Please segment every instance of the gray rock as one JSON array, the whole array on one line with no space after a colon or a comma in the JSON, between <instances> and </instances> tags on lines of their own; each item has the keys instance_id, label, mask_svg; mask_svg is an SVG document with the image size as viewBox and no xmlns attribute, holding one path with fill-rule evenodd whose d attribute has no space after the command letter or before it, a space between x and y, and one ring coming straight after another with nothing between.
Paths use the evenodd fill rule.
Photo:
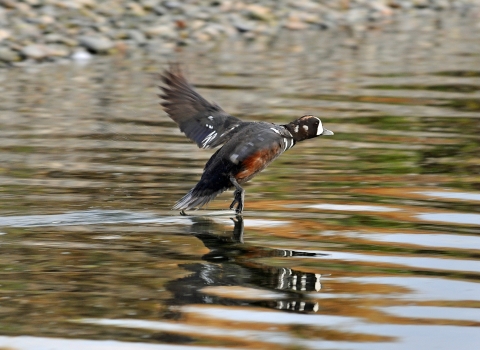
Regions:
<instances>
[{"instance_id":1,"label":"gray rock","mask_svg":"<svg viewBox=\"0 0 480 350\"><path fill-rule=\"evenodd\" d=\"M364 20L368 15L368 10L363 8L355 8L350 10L345 14L344 19L346 20L348 24L352 24L360 22Z\"/></svg>"},{"instance_id":2,"label":"gray rock","mask_svg":"<svg viewBox=\"0 0 480 350\"><path fill-rule=\"evenodd\" d=\"M54 17L58 15L58 12L56 8L52 5L45 5L40 8L40 13L41 13L45 15Z\"/></svg>"},{"instance_id":3,"label":"gray rock","mask_svg":"<svg viewBox=\"0 0 480 350\"><path fill-rule=\"evenodd\" d=\"M6 27L9 23L7 19L7 10L1 7L0 8L0 26L5 27Z\"/></svg>"},{"instance_id":4,"label":"gray rock","mask_svg":"<svg viewBox=\"0 0 480 350\"><path fill-rule=\"evenodd\" d=\"M230 21L233 26L240 32L242 33L251 31L255 29L255 24L250 21L244 19L236 14L232 14L230 17Z\"/></svg>"},{"instance_id":5,"label":"gray rock","mask_svg":"<svg viewBox=\"0 0 480 350\"><path fill-rule=\"evenodd\" d=\"M31 15L31 6L26 3L17 3L16 6L16 10L23 15Z\"/></svg>"},{"instance_id":6,"label":"gray rock","mask_svg":"<svg viewBox=\"0 0 480 350\"><path fill-rule=\"evenodd\" d=\"M197 31L203 27L205 26L206 22L202 20L193 20L188 23L188 28L192 31Z\"/></svg>"},{"instance_id":7,"label":"gray rock","mask_svg":"<svg viewBox=\"0 0 480 350\"><path fill-rule=\"evenodd\" d=\"M118 19L123 17L127 10L128 9L124 6L123 1L108 1L102 0L104 1L99 1L97 2L97 6L95 10L96 13L106 17L110 17L112 19Z\"/></svg>"},{"instance_id":8,"label":"gray rock","mask_svg":"<svg viewBox=\"0 0 480 350\"><path fill-rule=\"evenodd\" d=\"M15 62L20 60L20 57L17 52L14 51L9 48L5 47L0 47L0 61L7 62Z\"/></svg>"},{"instance_id":9,"label":"gray rock","mask_svg":"<svg viewBox=\"0 0 480 350\"><path fill-rule=\"evenodd\" d=\"M406 9L408 9L412 8L413 5L411 1L409 0L392 0L389 2L390 6L395 7Z\"/></svg>"},{"instance_id":10,"label":"gray rock","mask_svg":"<svg viewBox=\"0 0 480 350\"><path fill-rule=\"evenodd\" d=\"M166 9L162 6L158 5L158 6L153 7L153 9L152 9L156 15L161 16L165 15L167 13L167 9Z\"/></svg>"},{"instance_id":11,"label":"gray rock","mask_svg":"<svg viewBox=\"0 0 480 350\"><path fill-rule=\"evenodd\" d=\"M0 5L6 8L13 9L15 9L17 4L16 3L15 1L11 0L0 0Z\"/></svg>"},{"instance_id":12,"label":"gray rock","mask_svg":"<svg viewBox=\"0 0 480 350\"><path fill-rule=\"evenodd\" d=\"M272 20L273 19L273 15L271 9L269 7L256 4L251 4L246 7L247 16L252 19L256 20L267 21L267 22Z\"/></svg>"},{"instance_id":13,"label":"gray rock","mask_svg":"<svg viewBox=\"0 0 480 350\"><path fill-rule=\"evenodd\" d=\"M44 39L46 43L58 43L73 47L78 45L78 41L75 40L56 33L51 33L44 36Z\"/></svg>"},{"instance_id":14,"label":"gray rock","mask_svg":"<svg viewBox=\"0 0 480 350\"><path fill-rule=\"evenodd\" d=\"M0 42L1 42L6 39L10 37L11 37L11 32L7 30L3 29L0 29Z\"/></svg>"},{"instance_id":15,"label":"gray rock","mask_svg":"<svg viewBox=\"0 0 480 350\"><path fill-rule=\"evenodd\" d=\"M38 60L42 59L48 56L48 51L46 47L42 45L32 44L33 45L28 45L22 48L21 52L25 57L33 59Z\"/></svg>"},{"instance_id":16,"label":"gray rock","mask_svg":"<svg viewBox=\"0 0 480 350\"><path fill-rule=\"evenodd\" d=\"M148 10L152 10L152 9L160 4L160 0L140 0L141 5L146 9Z\"/></svg>"},{"instance_id":17,"label":"gray rock","mask_svg":"<svg viewBox=\"0 0 480 350\"><path fill-rule=\"evenodd\" d=\"M27 23L22 20L18 18L14 18L11 28L13 29L12 32L14 32L16 36L25 37L23 38L37 39L41 34L41 30L36 26L32 24Z\"/></svg>"},{"instance_id":18,"label":"gray rock","mask_svg":"<svg viewBox=\"0 0 480 350\"><path fill-rule=\"evenodd\" d=\"M78 38L79 39L79 43L90 51L96 53L105 53L114 47L114 43L108 38L104 36L98 35L85 35Z\"/></svg>"},{"instance_id":19,"label":"gray rock","mask_svg":"<svg viewBox=\"0 0 480 350\"><path fill-rule=\"evenodd\" d=\"M143 45L145 44L147 40L143 32L136 30L132 29L134 30L129 30L127 34L129 35L127 36L139 45Z\"/></svg>"},{"instance_id":20,"label":"gray rock","mask_svg":"<svg viewBox=\"0 0 480 350\"><path fill-rule=\"evenodd\" d=\"M291 30L302 30L307 28L308 26L307 24L303 22L300 18L296 17L291 17L284 23L284 27Z\"/></svg>"},{"instance_id":21,"label":"gray rock","mask_svg":"<svg viewBox=\"0 0 480 350\"><path fill-rule=\"evenodd\" d=\"M449 7L449 3L448 0L432 0L431 3L432 7L437 10L443 10L448 8Z\"/></svg>"},{"instance_id":22,"label":"gray rock","mask_svg":"<svg viewBox=\"0 0 480 350\"><path fill-rule=\"evenodd\" d=\"M429 0L413 0L412 3L414 7L423 8L427 8L429 5Z\"/></svg>"},{"instance_id":23,"label":"gray rock","mask_svg":"<svg viewBox=\"0 0 480 350\"><path fill-rule=\"evenodd\" d=\"M207 21L211 19L211 15L209 13L202 11L197 11L192 14L191 17L201 20Z\"/></svg>"},{"instance_id":24,"label":"gray rock","mask_svg":"<svg viewBox=\"0 0 480 350\"><path fill-rule=\"evenodd\" d=\"M88 52L83 49L78 49L72 54L71 58L75 61L82 61L84 62L90 60L92 57L92 55Z\"/></svg>"},{"instance_id":25,"label":"gray rock","mask_svg":"<svg viewBox=\"0 0 480 350\"><path fill-rule=\"evenodd\" d=\"M254 29L255 28L254 26L249 24L246 22L244 22L238 21L233 24L236 30L237 28L238 32L243 33L248 32Z\"/></svg>"},{"instance_id":26,"label":"gray rock","mask_svg":"<svg viewBox=\"0 0 480 350\"><path fill-rule=\"evenodd\" d=\"M41 4L40 0L24 0L22 1L30 5L31 6L36 6L41 5Z\"/></svg>"},{"instance_id":27,"label":"gray rock","mask_svg":"<svg viewBox=\"0 0 480 350\"><path fill-rule=\"evenodd\" d=\"M127 31L125 30L120 29L120 30L111 31L109 34L109 37L115 40L124 40L129 38L129 35Z\"/></svg>"},{"instance_id":28,"label":"gray rock","mask_svg":"<svg viewBox=\"0 0 480 350\"><path fill-rule=\"evenodd\" d=\"M175 29L172 26L168 25L161 25L157 26L144 29L144 33L149 37L151 38L160 37L171 39L173 39L177 37L177 33Z\"/></svg>"},{"instance_id":29,"label":"gray rock","mask_svg":"<svg viewBox=\"0 0 480 350\"><path fill-rule=\"evenodd\" d=\"M162 4L168 9L178 9L182 7L182 4L180 2L174 1L166 1Z\"/></svg>"},{"instance_id":30,"label":"gray rock","mask_svg":"<svg viewBox=\"0 0 480 350\"><path fill-rule=\"evenodd\" d=\"M96 5L96 1L94 0L70 0L65 2L65 6L75 9L88 8L94 8Z\"/></svg>"},{"instance_id":31,"label":"gray rock","mask_svg":"<svg viewBox=\"0 0 480 350\"><path fill-rule=\"evenodd\" d=\"M212 23L208 25L202 30L202 31L208 35L213 38L218 36L222 34L224 30L222 26L218 24Z\"/></svg>"},{"instance_id":32,"label":"gray rock","mask_svg":"<svg viewBox=\"0 0 480 350\"><path fill-rule=\"evenodd\" d=\"M64 45L58 44L51 44L53 45L48 45L46 46L46 50L48 54L49 57L67 57L70 55L70 51L68 47Z\"/></svg>"},{"instance_id":33,"label":"gray rock","mask_svg":"<svg viewBox=\"0 0 480 350\"><path fill-rule=\"evenodd\" d=\"M143 7L139 4L135 2L129 2L127 5L130 11L130 13L136 16L141 17L145 15L146 13Z\"/></svg>"}]
</instances>

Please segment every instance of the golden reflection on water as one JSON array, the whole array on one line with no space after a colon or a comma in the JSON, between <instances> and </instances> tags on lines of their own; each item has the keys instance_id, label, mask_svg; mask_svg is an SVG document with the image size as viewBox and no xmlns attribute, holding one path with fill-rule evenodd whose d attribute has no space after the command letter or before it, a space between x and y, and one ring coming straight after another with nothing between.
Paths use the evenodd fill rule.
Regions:
<instances>
[{"instance_id":1,"label":"golden reflection on water","mask_svg":"<svg viewBox=\"0 0 480 350\"><path fill-rule=\"evenodd\" d=\"M415 33L394 24L388 30L368 31L355 48L337 44L349 36L345 31L299 34L287 32L267 48L238 40L227 40L209 53L188 48L178 53L202 94L238 117L284 123L301 114L315 113L335 132L334 138L310 140L286 153L247 186L245 220L224 215L182 217L169 209L197 180L210 153L194 147L161 111L156 98L155 73L165 67L166 58L143 56L100 58L86 65L41 65L0 71L2 94L0 121L0 346L23 349L39 343L54 348L120 348L157 349L162 344L183 345L187 348L323 348L350 349L421 348L443 346L468 349L479 342L477 310L480 306L479 227L480 165L478 161L480 117L478 28L464 19L441 19L446 27L433 30L427 17L422 25L431 29ZM226 192L200 214L226 209L232 195Z\"/></svg>"}]
</instances>

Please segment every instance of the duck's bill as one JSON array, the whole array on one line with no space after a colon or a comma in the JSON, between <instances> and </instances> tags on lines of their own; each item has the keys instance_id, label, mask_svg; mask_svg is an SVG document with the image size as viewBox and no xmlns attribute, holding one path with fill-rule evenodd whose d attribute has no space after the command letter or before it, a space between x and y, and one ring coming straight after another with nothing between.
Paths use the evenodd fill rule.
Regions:
<instances>
[{"instance_id":1,"label":"duck's bill","mask_svg":"<svg viewBox=\"0 0 480 350\"><path fill-rule=\"evenodd\" d=\"M331 131L327 129L324 129L323 133L320 135L325 136L330 136L335 134Z\"/></svg>"}]
</instances>

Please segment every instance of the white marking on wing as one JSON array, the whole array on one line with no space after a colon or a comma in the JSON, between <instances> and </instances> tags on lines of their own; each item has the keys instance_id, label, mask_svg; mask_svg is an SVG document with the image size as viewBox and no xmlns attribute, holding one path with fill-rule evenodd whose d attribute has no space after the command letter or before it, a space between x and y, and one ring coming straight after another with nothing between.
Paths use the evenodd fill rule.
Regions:
<instances>
[{"instance_id":1,"label":"white marking on wing","mask_svg":"<svg viewBox=\"0 0 480 350\"><path fill-rule=\"evenodd\" d=\"M231 159L232 163L237 164L239 163L238 159L239 155L238 154L234 154L230 156L230 161Z\"/></svg>"},{"instance_id":2,"label":"white marking on wing","mask_svg":"<svg viewBox=\"0 0 480 350\"><path fill-rule=\"evenodd\" d=\"M208 134L202 142L202 148L207 148L208 144L216 138L217 134L217 132L215 131L213 131L209 134Z\"/></svg>"},{"instance_id":3,"label":"white marking on wing","mask_svg":"<svg viewBox=\"0 0 480 350\"><path fill-rule=\"evenodd\" d=\"M239 125L235 125L229 129L221 134L220 137L222 137L226 134L230 132L238 126Z\"/></svg>"},{"instance_id":4,"label":"white marking on wing","mask_svg":"<svg viewBox=\"0 0 480 350\"><path fill-rule=\"evenodd\" d=\"M209 120L213 120L214 119L213 116L208 116L208 117Z\"/></svg>"},{"instance_id":5,"label":"white marking on wing","mask_svg":"<svg viewBox=\"0 0 480 350\"><path fill-rule=\"evenodd\" d=\"M273 127L269 128L274 131L276 133L280 135L280 131Z\"/></svg>"}]
</instances>

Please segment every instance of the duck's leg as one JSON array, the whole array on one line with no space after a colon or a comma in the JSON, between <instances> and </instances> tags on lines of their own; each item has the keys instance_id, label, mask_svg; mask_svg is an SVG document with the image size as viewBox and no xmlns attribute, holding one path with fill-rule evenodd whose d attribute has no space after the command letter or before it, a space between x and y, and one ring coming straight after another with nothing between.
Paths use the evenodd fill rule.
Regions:
<instances>
[{"instance_id":1,"label":"duck's leg","mask_svg":"<svg viewBox=\"0 0 480 350\"><path fill-rule=\"evenodd\" d=\"M234 185L236 189L234 192L234 199L230 205L230 209L233 209L236 203L237 204L238 203L236 210L236 214L240 214L243 212L244 206L244 196L245 192L243 188L241 187L233 176L230 176L230 180L233 185Z\"/></svg>"}]
</instances>

